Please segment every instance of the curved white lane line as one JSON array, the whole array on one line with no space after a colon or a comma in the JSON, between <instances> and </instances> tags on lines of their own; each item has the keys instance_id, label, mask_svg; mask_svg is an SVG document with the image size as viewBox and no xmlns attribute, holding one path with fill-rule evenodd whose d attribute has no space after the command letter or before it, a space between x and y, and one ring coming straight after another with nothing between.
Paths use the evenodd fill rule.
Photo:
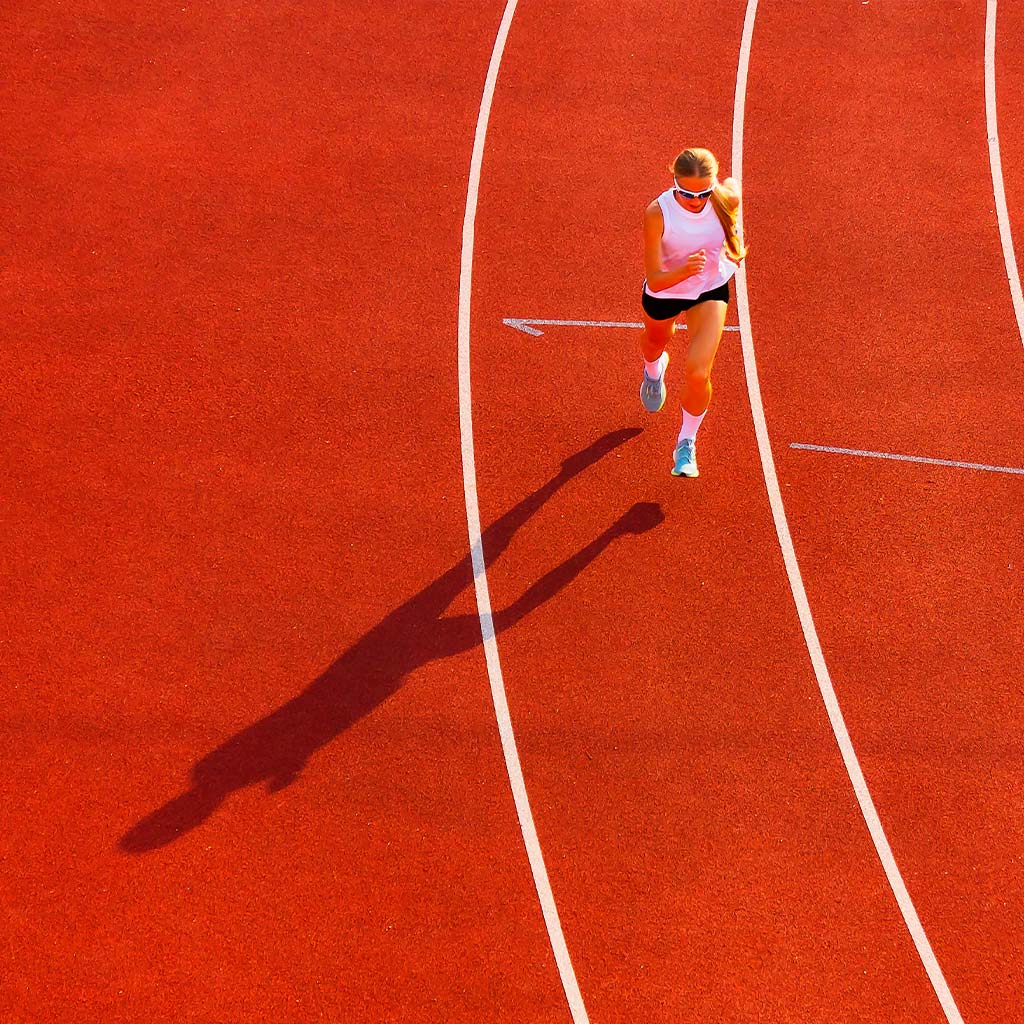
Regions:
<instances>
[{"instance_id":1,"label":"curved white lane line","mask_svg":"<svg viewBox=\"0 0 1024 1024\"><path fill-rule=\"evenodd\" d=\"M504 757L525 846L553 952L574 1024L588 1024L588 1019L565 941L529 803L506 698L495 633L483 552L476 480L470 380L470 315L475 223L485 139L497 76L517 1L508 0L492 52L479 111L472 155L463 230L458 319L458 360L461 449L468 531L478 611L491 691Z\"/></svg>"},{"instance_id":2,"label":"curved white lane line","mask_svg":"<svg viewBox=\"0 0 1024 1024\"><path fill-rule=\"evenodd\" d=\"M901 876L871 797L854 749L827 669L803 584L782 500L769 439L757 373L744 268L741 264L736 276L736 288L744 366L756 437L772 513L790 584L810 658L830 722L857 799L877 852L908 929L949 1024L964 1024L950 992ZM742 183L743 130L746 87L752 36L758 0L748 0L741 44L734 111L731 173Z\"/></svg>"},{"instance_id":3,"label":"curved white lane line","mask_svg":"<svg viewBox=\"0 0 1024 1024\"><path fill-rule=\"evenodd\" d=\"M1004 187L998 133L995 72L995 55L997 0L988 0L986 13L985 60L986 124L995 203L1003 254L1019 335L1024 345L1024 297L1014 249Z\"/></svg>"}]
</instances>

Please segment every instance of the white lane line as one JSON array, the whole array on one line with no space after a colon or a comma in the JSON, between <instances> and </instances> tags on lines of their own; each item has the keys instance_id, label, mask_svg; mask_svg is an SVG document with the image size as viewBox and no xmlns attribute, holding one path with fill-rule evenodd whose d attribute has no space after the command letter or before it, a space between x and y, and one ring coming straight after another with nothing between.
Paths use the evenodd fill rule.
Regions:
<instances>
[{"instance_id":1,"label":"white lane line","mask_svg":"<svg viewBox=\"0 0 1024 1024\"><path fill-rule=\"evenodd\" d=\"M545 333L529 325L556 326L573 326L607 328L620 328L639 329L643 328L643 324L639 322L622 322L578 320L531 319L520 318L504 318L502 323L531 336L541 336ZM725 326L724 331L739 331L739 326ZM686 330L686 324L678 324L679 328Z\"/></svg>"},{"instance_id":2,"label":"white lane line","mask_svg":"<svg viewBox=\"0 0 1024 1024\"><path fill-rule=\"evenodd\" d=\"M468 531L478 612L490 686L507 771L526 850L549 938L574 1024L588 1024L588 1019L565 941L530 807L507 702L497 646L482 543L474 454L470 376L470 318L475 225L485 139L498 72L517 2L508 0L498 31L487 72L474 138L463 228L458 317L458 360L461 449Z\"/></svg>"},{"instance_id":3,"label":"white lane line","mask_svg":"<svg viewBox=\"0 0 1024 1024\"><path fill-rule=\"evenodd\" d=\"M802 580L783 504L769 439L757 373L750 318L745 270L742 265L737 274L737 297L745 371L756 436L772 513L789 581L809 654L825 707L855 794L884 870L908 929L949 1024L964 1024L941 971L897 866L858 761L828 672ZM734 111L731 173L742 183L743 132L746 86L752 37L758 0L748 0L741 44Z\"/></svg>"},{"instance_id":4,"label":"white lane line","mask_svg":"<svg viewBox=\"0 0 1024 1024\"><path fill-rule=\"evenodd\" d=\"M1007 467L905 455L800 443L793 443L789 446L794 449L900 461L1003 473L1024 475L1024 468Z\"/></svg>"},{"instance_id":5,"label":"white lane line","mask_svg":"<svg viewBox=\"0 0 1024 1024\"><path fill-rule=\"evenodd\" d=\"M995 71L995 55L997 0L988 0L986 13L985 64L986 121L990 162L997 216L1004 260L1020 338L1024 345L1024 298L1013 243L1004 186L998 134Z\"/></svg>"}]
</instances>

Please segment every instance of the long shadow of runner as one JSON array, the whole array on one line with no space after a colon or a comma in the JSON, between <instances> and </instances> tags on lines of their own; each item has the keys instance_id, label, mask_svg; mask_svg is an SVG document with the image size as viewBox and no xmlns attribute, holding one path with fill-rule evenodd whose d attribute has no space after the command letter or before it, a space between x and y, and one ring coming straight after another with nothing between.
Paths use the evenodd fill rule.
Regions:
<instances>
[{"instance_id":1,"label":"long shadow of runner","mask_svg":"<svg viewBox=\"0 0 1024 1024\"><path fill-rule=\"evenodd\" d=\"M230 738L199 761L190 772L191 788L139 821L118 842L120 850L135 854L166 846L206 821L232 792L266 781L268 792L278 791L294 781L312 755L397 692L408 674L431 661L467 651L483 642L477 615L442 617L442 613L472 580L471 557L467 556L373 627L299 695ZM661 509L655 503L636 503L588 545L527 588L513 604L492 616L496 634L508 629L571 582L617 537L644 532L664 521ZM564 484L641 431L624 429L609 433L563 463L559 473L504 514L481 535L484 554L491 562L505 550L514 535Z\"/></svg>"}]
</instances>

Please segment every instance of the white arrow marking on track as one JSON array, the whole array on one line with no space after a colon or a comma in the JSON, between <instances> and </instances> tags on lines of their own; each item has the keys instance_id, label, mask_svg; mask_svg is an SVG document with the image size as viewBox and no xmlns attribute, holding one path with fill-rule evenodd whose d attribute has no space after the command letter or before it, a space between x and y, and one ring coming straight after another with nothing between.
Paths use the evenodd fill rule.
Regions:
<instances>
[{"instance_id":1,"label":"white arrow marking on track","mask_svg":"<svg viewBox=\"0 0 1024 1024\"><path fill-rule=\"evenodd\" d=\"M515 318L507 318L502 321L505 325L529 335L536 336L541 336L545 333L529 325L556 326L571 326L617 328L640 329L645 325L639 322L625 322L574 320L537 319ZM728 325L724 327L725 331L739 332L739 326ZM680 328L685 329L685 324L679 324Z\"/></svg>"}]
</instances>

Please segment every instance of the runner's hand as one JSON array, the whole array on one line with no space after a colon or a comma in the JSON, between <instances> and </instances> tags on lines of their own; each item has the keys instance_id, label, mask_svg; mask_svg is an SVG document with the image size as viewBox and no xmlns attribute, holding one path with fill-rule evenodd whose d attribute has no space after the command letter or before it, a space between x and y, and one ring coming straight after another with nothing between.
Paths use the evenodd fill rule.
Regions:
<instances>
[{"instance_id":1,"label":"runner's hand","mask_svg":"<svg viewBox=\"0 0 1024 1024\"><path fill-rule=\"evenodd\" d=\"M706 262L706 250L702 249L697 252L690 255L685 265L689 272L688 276L695 276L699 274L704 270Z\"/></svg>"}]
</instances>

